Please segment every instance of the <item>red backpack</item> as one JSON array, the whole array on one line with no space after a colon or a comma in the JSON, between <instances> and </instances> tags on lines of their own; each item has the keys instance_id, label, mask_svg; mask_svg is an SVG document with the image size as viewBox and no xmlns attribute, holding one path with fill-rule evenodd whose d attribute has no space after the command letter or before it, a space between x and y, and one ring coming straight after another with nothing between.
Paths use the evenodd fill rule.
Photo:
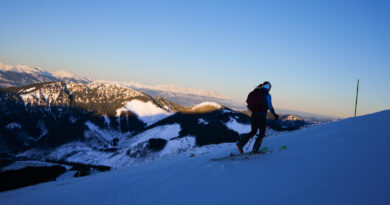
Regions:
<instances>
[{"instance_id":1,"label":"red backpack","mask_svg":"<svg viewBox=\"0 0 390 205\"><path fill-rule=\"evenodd\" d=\"M254 90L248 94L247 101L246 99L248 109L252 112L267 112L268 108L266 97L268 94L269 93L265 90L261 89L256 89Z\"/></svg>"}]
</instances>

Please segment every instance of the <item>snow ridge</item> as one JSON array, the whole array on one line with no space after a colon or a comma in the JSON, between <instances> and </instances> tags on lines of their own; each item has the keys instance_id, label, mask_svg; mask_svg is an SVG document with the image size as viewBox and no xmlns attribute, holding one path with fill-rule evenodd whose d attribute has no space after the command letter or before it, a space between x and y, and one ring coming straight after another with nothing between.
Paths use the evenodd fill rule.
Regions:
<instances>
[{"instance_id":1,"label":"snow ridge","mask_svg":"<svg viewBox=\"0 0 390 205\"><path fill-rule=\"evenodd\" d=\"M174 85L170 84L164 84L156 85L154 86L132 81L128 81L130 82L118 82L118 83L128 87L131 87L135 89L139 88L146 89L161 91L176 93L183 94L187 94L201 96L205 96L222 99L229 99L229 97L223 94L217 93L216 91L208 90L204 90L192 88L188 88Z\"/></svg>"},{"instance_id":2,"label":"snow ridge","mask_svg":"<svg viewBox=\"0 0 390 205\"><path fill-rule=\"evenodd\" d=\"M208 106L213 107L215 107L217 109L221 109L222 107L223 106L215 102L204 102L202 103L201 103L192 107L192 110L194 110L204 107Z\"/></svg>"}]
</instances>

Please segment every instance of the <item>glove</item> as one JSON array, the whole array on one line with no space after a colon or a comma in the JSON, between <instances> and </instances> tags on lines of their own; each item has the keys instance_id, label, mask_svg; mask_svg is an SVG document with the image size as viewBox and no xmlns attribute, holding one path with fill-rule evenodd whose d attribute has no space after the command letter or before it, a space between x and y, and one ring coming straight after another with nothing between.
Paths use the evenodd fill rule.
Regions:
<instances>
[{"instance_id":1,"label":"glove","mask_svg":"<svg viewBox=\"0 0 390 205\"><path fill-rule=\"evenodd\" d=\"M278 120L279 119L279 115L275 114L274 116L274 120Z\"/></svg>"}]
</instances>

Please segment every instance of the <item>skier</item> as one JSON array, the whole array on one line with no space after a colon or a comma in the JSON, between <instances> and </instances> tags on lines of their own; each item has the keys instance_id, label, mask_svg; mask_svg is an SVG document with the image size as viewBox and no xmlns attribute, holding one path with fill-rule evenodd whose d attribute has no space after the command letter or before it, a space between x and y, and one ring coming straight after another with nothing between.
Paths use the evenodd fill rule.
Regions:
<instances>
[{"instance_id":1,"label":"skier","mask_svg":"<svg viewBox=\"0 0 390 205\"><path fill-rule=\"evenodd\" d=\"M243 154L243 148L250 138L254 137L258 130L261 130L254 144L252 152L255 153L259 153L259 149L261 145L263 138L265 134L266 126L266 122L267 110L269 109L273 115L276 121L280 117L276 114L271 101L271 96L269 92L271 88L271 84L267 81L256 87L248 96L247 101L248 106L247 106L252 113L251 116L251 132L243 136L236 145L237 145L239 152Z\"/></svg>"}]
</instances>

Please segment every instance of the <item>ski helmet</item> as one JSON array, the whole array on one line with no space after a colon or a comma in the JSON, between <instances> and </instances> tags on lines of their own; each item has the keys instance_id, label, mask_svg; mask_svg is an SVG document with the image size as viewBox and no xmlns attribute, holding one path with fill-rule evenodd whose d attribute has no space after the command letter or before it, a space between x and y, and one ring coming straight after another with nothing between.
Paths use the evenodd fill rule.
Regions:
<instances>
[{"instance_id":1,"label":"ski helmet","mask_svg":"<svg viewBox=\"0 0 390 205\"><path fill-rule=\"evenodd\" d=\"M262 87L265 89L270 90L271 88L271 84L267 81L264 82Z\"/></svg>"}]
</instances>

